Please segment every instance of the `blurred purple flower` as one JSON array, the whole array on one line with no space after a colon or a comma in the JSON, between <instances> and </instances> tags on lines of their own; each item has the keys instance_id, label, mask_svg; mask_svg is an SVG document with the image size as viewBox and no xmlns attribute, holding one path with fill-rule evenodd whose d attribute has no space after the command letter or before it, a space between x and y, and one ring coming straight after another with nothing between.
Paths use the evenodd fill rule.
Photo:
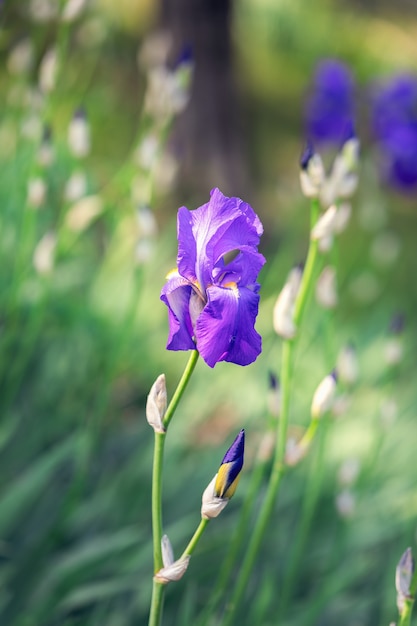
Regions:
<instances>
[{"instance_id":1,"label":"blurred purple flower","mask_svg":"<svg viewBox=\"0 0 417 626\"><path fill-rule=\"evenodd\" d=\"M223 360L245 366L254 361L261 352L261 336L253 329L258 311L260 285L256 282L258 274L265 261L257 249L263 229L262 224L250 205L235 197L227 198L217 188L211 191L210 201L192 212L185 207L179 209L177 218L178 244L177 268L170 272L161 293L161 299L169 308L169 331L167 350L184 350L197 349L210 367Z\"/></svg>"},{"instance_id":2,"label":"blurred purple flower","mask_svg":"<svg viewBox=\"0 0 417 626\"><path fill-rule=\"evenodd\" d=\"M311 92L305 103L305 117L308 137L318 143L327 143L340 145L353 135L354 103L354 82L350 70L342 63L333 59L327 59L318 64L314 77Z\"/></svg>"},{"instance_id":3,"label":"blurred purple flower","mask_svg":"<svg viewBox=\"0 0 417 626\"><path fill-rule=\"evenodd\" d=\"M380 149L383 176L388 183L402 191L413 191L417 186L417 77L409 75L400 75L393 78L384 85L375 88L373 96L372 109L372 128Z\"/></svg>"}]
</instances>

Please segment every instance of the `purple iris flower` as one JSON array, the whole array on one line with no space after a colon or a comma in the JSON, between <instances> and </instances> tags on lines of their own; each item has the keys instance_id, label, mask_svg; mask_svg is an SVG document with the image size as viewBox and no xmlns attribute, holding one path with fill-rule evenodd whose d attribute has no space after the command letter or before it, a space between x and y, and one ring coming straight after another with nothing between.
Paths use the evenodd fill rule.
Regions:
<instances>
[{"instance_id":1,"label":"purple iris flower","mask_svg":"<svg viewBox=\"0 0 417 626\"><path fill-rule=\"evenodd\" d=\"M197 349L210 368L222 360L245 366L254 361L261 352L261 336L253 329L258 311L260 285L256 282L258 274L266 259L256 250L263 230L262 224L250 205L235 197L225 197L217 188L212 190L209 202L191 212L185 207L179 208L177 220L178 244L177 268L168 274L166 283L161 292L161 299L169 308L169 332L167 349L174 350Z\"/></svg>"},{"instance_id":2,"label":"purple iris flower","mask_svg":"<svg viewBox=\"0 0 417 626\"><path fill-rule=\"evenodd\" d=\"M317 143L329 143L339 146L345 141L353 126L354 112L354 81L349 69L342 63L333 59L327 59L319 63L316 70L310 95L306 100L305 115L308 136Z\"/></svg>"},{"instance_id":3,"label":"purple iris flower","mask_svg":"<svg viewBox=\"0 0 417 626\"><path fill-rule=\"evenodd\" d=\"M408 75L401 75L393 78L386 84L375 89L373 96L372 119L373 132L379 146L382 164L382 170L385 180L398 189L404 191L413 191L417 185L417 77Z\"/></svg>"}]
</instances>

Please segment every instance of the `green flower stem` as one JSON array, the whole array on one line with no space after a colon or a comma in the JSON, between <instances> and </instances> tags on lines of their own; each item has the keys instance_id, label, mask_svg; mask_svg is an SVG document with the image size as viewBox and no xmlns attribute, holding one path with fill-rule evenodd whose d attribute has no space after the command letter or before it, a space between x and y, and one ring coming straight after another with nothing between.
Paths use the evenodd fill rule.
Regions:
<instances>
[{"instance_id":1,"label":"green flower stem","mask_svg":"<svg viewBox=\"0 0 417 626\"><path fill-rule=\"evenodd\" d=\"M296 300L294 314L294 322L297 328L297 336L293 339L284 341L283 345L281 369L281 408L277 431L277 440L274 459L266 494L239 573L236 583L225 611L223 626L231 626L235 613L240 604L248 582L259 549L275 505L279 488L285 469L284 461L289 417L290 395L293 374L295 349L300 330L302 318L313 283L318 253L318 242L310 240L307 258L298 295ZM311 203L310 219L312 228L317 221L320 210L318 199L313 199Z\"/></svg>"},{"instance_id":2,"label":"green flower stem","mask_svg":"<svg viewBox=\"0 0 417 626\"><path fill-rule=\"evenodd\" d=\"M165 414L163 421L163 424L166 430L167 429L176 409L181 398L184 392L186 386L193 372L199 356L199 352L196 350L192 351L185 369L183 374L179 382L176 390L170 402Z\"/></svg>"},{"instance_id":3,"label":"green flower stem","mask_svg":"<svg viewBox=\"0 0 417 626\"><path fill-rule=\"evenodd\" d=\"M152 518L153 540L154 568L154 573L158 572L163 566L161 542L162 538L162 489L163 457L166 435L166 433L159 433L155 432L154 445L153 473L152 478ZM180 401L193 372L198 359L199 354L197 350L192 351L182 376L167 409L163 420L163 424L166 430ZM163 608L164 590L165 585L154 580L149 621L149 626L158 626L161 622Z\"/></svg>"},{"instance_id":4,"label":"green flower stem","mask_svg":"<svg viewBox=\"0 0 417 626\"><path fill-rule=\"evenodd\" d=\"M191 556L195 549L210 520L205 518L202 518L199 525L190 541L180 558L184 558L187 556Z\"/></svg>"},{"instance_id":5,"label":"green flower stem","mask_svg":"<svg viewBox=\"0 0 417 626\"><path fill-rule=\"evenodd\" d=\"M151 606L149 621L149 626L160 626L162 618L165 584L158 582L154 580L153 583L152 601Z\"/></svg>"},{"instance_id":6,"label":"green flower stem","mask_svg":"<svg viewBox=\"0 0 417 626\"><path fill-rule=\"evenodd\" d=\"M267 466L266 462L259 462L252 472L251 477L236 529L230 542L227 553L223 561L215 586L207 603L203 611L197 620L196 624L200 625L205 624L210 616L213 615L222 597L228 581L231 575L238 556L241 552L254 502L258 495L260 490Z\"/></svg>"},{"instance_id":7,"label":"green flower stem","mask_svg":"<svg viewBox=\"0 0 417 626\"><path fill-rule=\"evenodd\" d=\"M411 622L411 618L413 607L415 600L415 596L417 592L417 569L415 569L412 578L410 585L410 591L408 596L404 602L404 607L402 612L400 616L400 620L397 626L410 626Z\"/></svg>"},{"instance_id":8,"label":"green flower stem","mask_svg":"<svg viewBox=\"0 0 417 626\"><path fill-rule=\"evenodd\" d=\"M284 578L280 603L278 622L282 619L289 602L291 600L292 594L301 562L309 531L316 507L323 479L325 465L324 464L324 456L326 433L328 424L325 418L312 420L310 425L312 436L316 433L320 422L324 422L321 427L318 436L318 447L316 457L312 468L309 473L306 487L304 491L305 496L302 504L301 519L297 532L296 538L289 557L289 565Z\"/></svg>"}]
</instances>

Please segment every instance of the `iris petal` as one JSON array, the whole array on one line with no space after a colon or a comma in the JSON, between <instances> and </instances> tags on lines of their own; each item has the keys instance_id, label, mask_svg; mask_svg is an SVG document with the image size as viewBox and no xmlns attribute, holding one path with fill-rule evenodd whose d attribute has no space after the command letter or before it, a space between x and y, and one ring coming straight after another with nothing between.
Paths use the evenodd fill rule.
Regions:
<instances>
[{"instance_id":1,"label":"iris petal","mask_svg":"<svg viewBox=\"0 0 417 626\"><path fill-rule=\"evenodd\" d=\"M195 349L194 337L196 338L197 348L207 363L212 367L218 362L224 360L246 365L254 361L261 352L261 338L254 328L259 302L257 276L265 261L257 249L263 229L262 224L250 205L235 197L227 198L217 188L212 190L209 202L193 211L181 206L178 213L178 240L177 273L171 275L161 293L161 299L168 305L170 329L167 348L175 350Z\"/></svg>"},{"instance_id":2,"label":"iris petal","mask_svg":"<svg viewBox=\"0 0 417 626\"><path fill-rule=\"evenodd\" d=\"M242 365L246 365L253 362L261 352L261 337L253 328L258 311L259 295L247 288L227 288L212 286L207 290L208 302L197 321L195 330L197 341L197 348L207 364L212 368L218 362L224 360Z\"/></svg>"},{"instance_id":3,"label":"iris petal","mask_svg":"<svg viewBox=\"0 0 417 626\"><path fill-rule=\"evenodd\" d=\"M184 350L195 349L195 344L192 338L193 332L189 309L189 305L192 289L189 283L177 273L172 273L169 277L161 292L161 299L168 306L169 314L169 334L167 344L167 349L176 350Z\"/></svg>"}]
</instances>

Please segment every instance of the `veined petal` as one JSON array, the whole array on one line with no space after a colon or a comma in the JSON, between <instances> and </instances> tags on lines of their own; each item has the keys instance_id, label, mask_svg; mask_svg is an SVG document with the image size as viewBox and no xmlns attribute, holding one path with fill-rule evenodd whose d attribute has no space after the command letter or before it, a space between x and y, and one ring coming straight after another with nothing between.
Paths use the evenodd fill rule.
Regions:
<instances>
[{"instance_id":1,"label":"veined petal","mask_svg":"<svg viewBox=\"0 0 417 626\"><path fill-rule=\"evenodd\" d=\"M258 253L255 249L248 246L244 246L236 257L229 263L225 265L223 262L219 262L213 271L213 278L218 285L230 282L234 282L249 287L257 285L256 280L259 273L266 261L262 254ZM251 289L256 291L258 289Z\"/></svg>"},{"instance_id":2,"label":"veined petal","mask_svg":"<svg viewBox=\"0 0 417 626\"><path fill-rule=\"evenodd\" d=\"M167 278L167 281L162 289L160 299L167 305L169 314L169 334L167 342L167 349L174 350L184 350L195 349L195 344L192 338L194 333L193 332L189 306L192 288L188 281L181 277L176 271L170 273Z\"/></svg>"},{"instance_id":3,"label":"veined petal","mask_svg":"<svg viewBox=\"0 0 417 626\"><path fill-rule=\"evenodd\" d=\"M178 265L179 273L193 282L196 278L203 292L212 281L211 275L214 266L225 253L235 250L239 250L245 246L256 248L263 230L260 220L249 204L236 197L226 197L217 188L212 190L210 201L192 212L183 207L178 212L178 238L179 242Z\"/></svg>"},{"instance_id":4,"label":"veined petal","mask_svg":"<svg viewBox=\"0 0 417 626\"><path fill-rule=\"evenodd\" d=\"M197 348L206 363L212 368L217 362L225 360L241 365L246 365L254 361L259 355L261 351L261 338L254 328L259 302L259 295L245 287L239 289L235 284L228 287L222 287L212 286L207 289L208 302L198 319L196 323L195 332L197 340Z\"/></svg>"}]
</instances>

